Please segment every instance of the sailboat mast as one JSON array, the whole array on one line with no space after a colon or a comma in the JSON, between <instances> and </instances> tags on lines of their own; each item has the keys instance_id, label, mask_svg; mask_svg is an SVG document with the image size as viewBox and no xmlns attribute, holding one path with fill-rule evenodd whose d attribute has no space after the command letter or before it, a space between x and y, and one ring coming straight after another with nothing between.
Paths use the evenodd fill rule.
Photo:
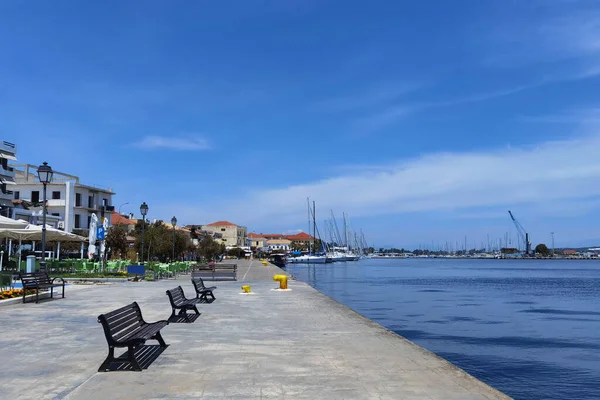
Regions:
<instances>
[{"instance_id":1,"label":"sailboat mast","mask_svg":"<svg viewBox=\"0 0 600 400\"><path fill-rule=\"evenodd\" d=\"M344 229L344 244L346 248L347 252L349 250L348 247L348 242L347 231L346 220L345 213L343 213Z\"/></svg>"},{"instance_id":2,"label":"sailboat mast","mask_svg":"<svg viewBox=\"0 0 600 400\"><path fill-rule=\"evenodd\" d=\"M316 212L315 201L313 201L313 252L315 252L316 242Z\"/></svg>"},{"instance_id":3,"label":"sailboat mast","mask_svg":"<svg viewBox=\"0 0 600 400\"><path fill-rule=\"evenodd\" d=\"M310 235L311 226L311 224L310 217L311 219L310 201L308 196L307 198L307 202L308 220L308 231ZM308 242L308 252L310 255L311 251L311 244L309 240Z\"/></svg>"}]
</instances>

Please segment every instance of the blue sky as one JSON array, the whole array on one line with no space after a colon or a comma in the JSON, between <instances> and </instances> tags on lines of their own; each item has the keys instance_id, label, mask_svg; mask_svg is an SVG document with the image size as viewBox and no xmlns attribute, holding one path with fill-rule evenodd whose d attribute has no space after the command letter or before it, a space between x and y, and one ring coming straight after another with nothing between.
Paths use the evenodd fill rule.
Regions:
<instances>
[{"instance_id":1,"label":"blue sky","mask_svg":"<svg viewBox=\"0 0 600 400\"><path fill-rule=\"evenodd\" d=\"M259 232L306 229L306 196L316 201L319 221L331 210L348 213L353 227L362 228L370 244L416 247L433 243L477 242L503 236L512 226L506 210L511 209L531 234L533 243L550 242L550 231L555 231L557 246L600 244L599 220L600 194L600 8L596 1L398 1L256 0L207 2L43 1L23 3L9 0L0 3L0 129L3 139L19 144L19 161L35 164L45 160L56 170L77 174L85 183L111 187L116 191L115 206L129 201L121 210L135 213L143 200L150 205L150 218L168 219L175 214L183 224L227 219Z\"/></svg>"}]
</instances>

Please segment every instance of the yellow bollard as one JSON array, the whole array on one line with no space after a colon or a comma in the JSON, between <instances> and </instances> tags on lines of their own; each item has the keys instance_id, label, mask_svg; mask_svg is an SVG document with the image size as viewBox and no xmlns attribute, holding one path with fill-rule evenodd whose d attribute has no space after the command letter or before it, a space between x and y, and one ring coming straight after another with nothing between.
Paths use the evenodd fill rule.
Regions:
<instances>
[{"instance_id":1,"label":"yellow bollard","mask_svg":"<svg viewBox=\"0 0 600 400\"><path fill-rule=\"evenodd\" d=\"M285 275L274 275L273 280L275 281L279 281L280 285L280 288L278 289L288 289L287 283L288 277Z\"/></svg>"},{"instance_id":2,"label":"yellow bollard","mask_svg":"<svg viewBox=\"0 0 600 400\"><path fill-rule=\"evenodd\" d=\"M244 293L249 293L251 292L251 288L250 285L244 285L241 287Z\"/></svg>"},{"instance_id":3,"label":"yellow bollard","mask_svg":"<svg viewBox=\"0 0 600 400\"><path fill-rule=\"evenodd\" d=\"M262 261L262 265L264 266L268 266L268 262L264 261Z\"/></svg>"}]
</instances>

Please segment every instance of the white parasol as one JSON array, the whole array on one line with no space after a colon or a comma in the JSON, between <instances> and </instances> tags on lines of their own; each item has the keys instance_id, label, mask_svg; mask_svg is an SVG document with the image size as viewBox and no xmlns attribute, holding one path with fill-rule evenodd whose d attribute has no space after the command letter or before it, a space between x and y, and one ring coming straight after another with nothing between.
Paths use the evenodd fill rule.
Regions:
<instances>
[{"instance_id":1,"label":"white parasol","mask_svg":"<svg viewBox=\"0 0 600 400\"><path fill-rule=\"evenodd\" d=\"M97 234L96 230L97 230L98 219L95 213L94 212L91 216L89 228L89 234L88 241L89 239L88 253L88 257L91 261L95 255L96 249L95 243L97 239Z\"/></svg>"}]
</instances>

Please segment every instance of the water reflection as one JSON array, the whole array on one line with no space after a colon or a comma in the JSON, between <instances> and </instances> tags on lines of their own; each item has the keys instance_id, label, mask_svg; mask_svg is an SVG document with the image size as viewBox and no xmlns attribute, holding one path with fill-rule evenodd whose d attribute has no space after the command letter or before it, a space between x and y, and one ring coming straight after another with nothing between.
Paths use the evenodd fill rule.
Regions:
<instances>
[{"instance_id":1,"label":"water reflection","mask_svg":"<svg viewBox=\"0 0 600 400\"><path fill-rule=\"evenodd\" d=\"M353 309L446 358L493 386L516 398L523 399L600 399L600 393L600 316L598 296L600 292L600 261L555 261L410 259L406 260L364 260L360 262L317 265L291 265L287 268L293 275Z\"/></svg>"}]
</instances>

